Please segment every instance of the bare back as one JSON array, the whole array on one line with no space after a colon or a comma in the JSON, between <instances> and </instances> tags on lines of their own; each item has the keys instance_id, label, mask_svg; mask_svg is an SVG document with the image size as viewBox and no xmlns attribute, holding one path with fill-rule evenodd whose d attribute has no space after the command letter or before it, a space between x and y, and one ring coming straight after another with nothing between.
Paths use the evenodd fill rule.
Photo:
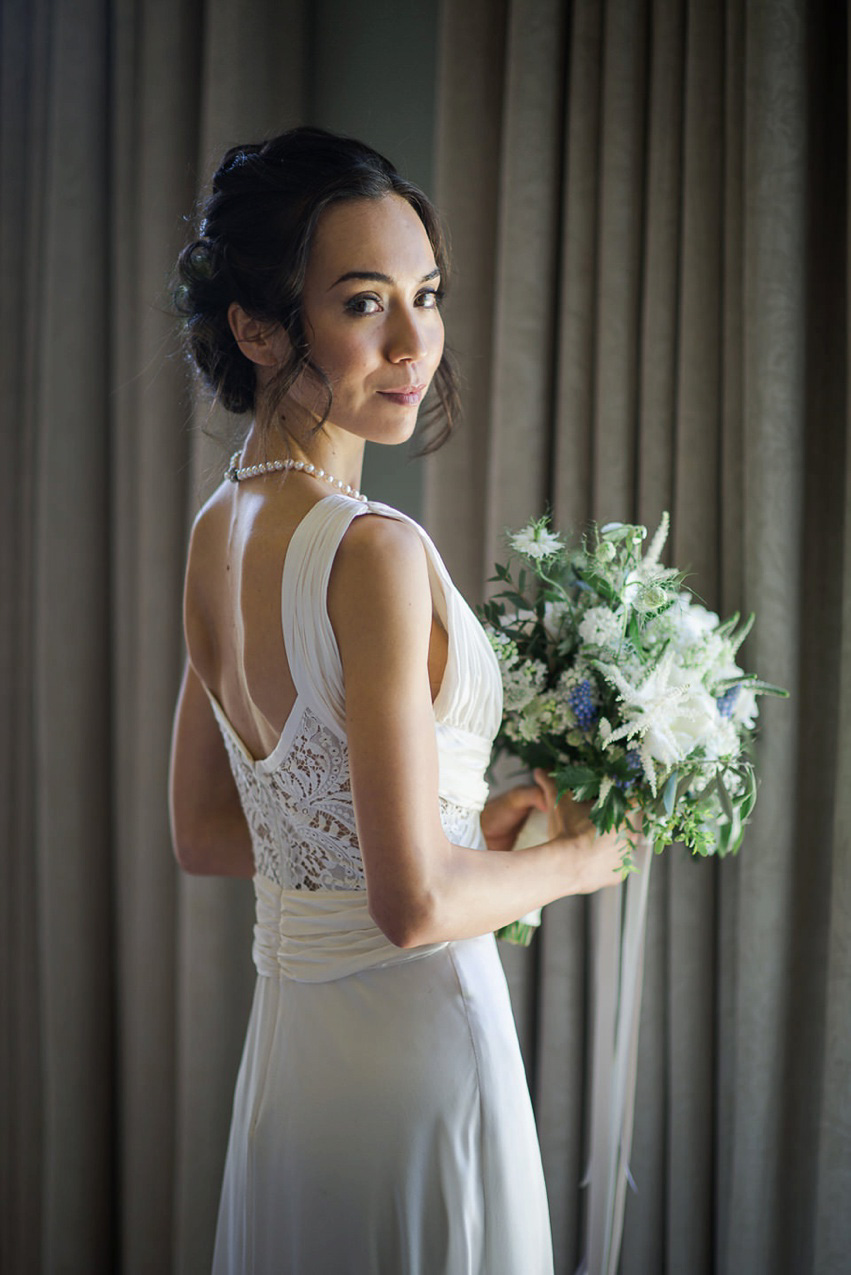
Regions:
<instances>
[{"instance_id":1,"label":"bare back","mask_svg":"<svg viewBox=\"0 0 851 1275\"><path fill-rule=\"evenodd\" d=\"M272 753L298 696L285 652L281 619L281 584L285 556L296 528L318 499L313 489L291 481L274 479L245 487L223 482L199 514L193 529L186 576L184 613L186 638L190 661L201 681L214 693L235 730L256 760ZM444 674L448 648L447 632L434 612L427 664L433 701L437 696Z\"/></svg>"}]
</instances>

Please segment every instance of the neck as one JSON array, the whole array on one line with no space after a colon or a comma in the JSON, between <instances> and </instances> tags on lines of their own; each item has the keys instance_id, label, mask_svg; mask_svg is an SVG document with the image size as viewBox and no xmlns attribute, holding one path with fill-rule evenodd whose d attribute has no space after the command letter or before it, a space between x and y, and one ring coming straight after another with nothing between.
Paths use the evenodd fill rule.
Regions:
<instances>
[{"instance_id":1,"label":"neck","mask_svg":"<svg viewBox=\"0 0 851 1275\"><path fill-rule=\"evenodd\" d=\"M270 426L253 421L241 450L242 464L247 466L278 459L289 459L311 463L356 488L360 488L365 444L363 440L328 422L317 432L314 419L311 429L291 430L276 423Z\"/></svg>"}]
</instances>

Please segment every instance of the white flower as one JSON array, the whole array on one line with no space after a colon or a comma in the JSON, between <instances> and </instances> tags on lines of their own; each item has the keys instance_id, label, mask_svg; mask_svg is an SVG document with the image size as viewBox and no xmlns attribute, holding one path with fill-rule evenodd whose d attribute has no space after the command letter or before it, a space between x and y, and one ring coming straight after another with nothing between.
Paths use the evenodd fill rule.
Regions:
<instances>
[{"instance_id":1,"label":"white flower","mask_svg":"<svg viewBox=\"0 0 851 1275\"><path fill-rule=\"evenodd\" d=\"M549 639L554 643L560 637L565 618L569 612L567 603L547 601L544 606L543 627Z\"/></svg>"},{"instance_id":2,"label":"white flower","mask_svg":"<svg viewBox=\"0 0 851 1275\"><path fill-rule=\"evenodd\" d=\"M667 624L672 639L678 650L683 651L690 646L695 645L716 629L719 623L719 618L717 614L692 601L689 593L682 591L678 596L675 603L663 617L663 621Z\"/></svg>"},{"instance_id":3,"label":"white flower","mask_svg":"<svg viewBox=\"0 0 851 1275\"><path fill-rule=\"evenodd\" d=\"M567 704L551 691L534 697L523 708L514 724L514 737L528 742L538 740L544 735L562 733L575 720Z\"/></svg>"},{"instance_id":4,"label":"white flower","mask_svg":"<svg viewBox=\"0 0 851 1275\"><path fill-rule=\"evenodd\" d=\"M541 521L529 523L524 529L510 535L509 539L512 547L518 552L534 560L542 560L552 556L562 548L562 542L559 536L548 531Z\"/></svg>"},{"instance_id":5,"label":"white flower","mask_svg":"<svg viewBox=\"0 0 851 1275\"><path fill-rule=\"evenodd\" d=\"M624 604L640 613L652 612L662 606L670 597L670 589L665 587L666 583L676 572L672 569L660 567L651 563L642 562L634 569L628 573L624 585L622 596Z\"/></svg>"},{"instance_id":6,"label":"white flower","mask_svg":"<svg viewBox=\"0 0 851 1275\"><path fill-rule=\"evenodd\" d=\"M741 747L741 741L735 726L732 722L719 716L714 729L705 740L703 746L706 757L711 760L716 760L727 757L734 758L739 754Z\"/></svg>"},{"instance_id":7,"label":"white flower","mask_svg":"<svg viewBox=\"0 0 851 1275\"><path fill-rule=\"evenodd\" d=\"M758 703L757 698L753 691L749 690L746 683L740 686L738 695L736 698L731 716L731 720L739 726L751 729L755 728L758 711Z\"/></svg>"},{"instance_id":8,"label":"white flower","mask_svg":"<svg viewBox=\"0 0 851 1275\"><path fill-rule=\"evenodd\" d=\"M714 700L703 687L696 685L687 685L687 692L666 717L664 713L658 714L645 733L644 738L651 755L667 767L685 759L698 747L717 736L719 719Z\"/></svg>"},{"instance_id":9,"label":"white flower","mask_svg":"<svg viewBox=\"0 0 851 1275\"><path fill-rule=\"evenodd\" d=\"M644 556L644 566L649 567L657 565L663 548L667 539L669 528L669 515L666 510L662 515L659 525Z\"/></svg>"},{"instance_id":10,"label":"white flower","mask_svg":"<svg viewBox=\"0 0 851 1275\"><path fill-rule=\"evenodd\" d=\"M506 634L497 629L487 627L485 631L492 648L501 664L509 668L518 660L519 652L516 643Z\"/></svg>"},{"instance_id":11,"label":"white flower","mask_svg":"<svg viewBox=\"0 0 851 1275\"><path fill-rule=\"evenodd\" d=\"M538 661L527 661L514 668L502 667L502 675L505 711L517 711L525 708L544 686L547 671L545 665Z\"/></svg>"},{"instance_id":12,"label":"white flower","mask_svg":"<svg viewBox=\"0 0 851 1275\"><path fill-rule=\"evenodd\" d=\"M579 634L583 641L592 645L616 649L620 646L623 634L622 629L622 619L614 612L607 607L591 607L585 614L579 625Z\"/></svg>"},{"instance_id":13,"label":"white flower","mask_svg":"<svg viewBox=\"0 0 851 1275\"><path fill-rule=\"evenodd\" d=\"M645 775L654 794L656 790L655 762L667 767L683 760L712 734L719 720L716 703L703 686L688 682L672 686L672 676L675 672L674 653L669 650L658 664L637 684L629 683L615 665L605 666L605 676L617 688L623 707L623 721L606 739L604 747L620 739L639 739L638 749Z\"/></svg>"},{"instance_id":14,"label":"white flower","mask_svg":"<svg viewBox=\"0 0 851 1275\"><path fill-rule=\"evenodd\" d=\"M614 784L614 779L608 775L604 775L600 781L599 791L597 800L597 804L602 806L606 799Z\"/></svg>"}]
</instances>

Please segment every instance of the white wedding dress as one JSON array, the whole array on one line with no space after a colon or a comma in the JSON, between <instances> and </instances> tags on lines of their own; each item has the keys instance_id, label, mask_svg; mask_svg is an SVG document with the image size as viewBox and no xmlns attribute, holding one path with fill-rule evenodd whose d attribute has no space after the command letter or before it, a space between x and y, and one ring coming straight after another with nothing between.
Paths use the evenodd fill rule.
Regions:
<instances>
[{"instance_id":1,"label":"white wedding dress","mask_svg":"<svg viewBox=\"0 0 851 1275\"><path fill-rule=\"evenodd\" d=\"M553 1269L549 1217L537 1135L509 998L493 935L403 950L393 946L370 919L349 783L342 666L325 604L330 570L339 542L354 517L370 511L416 526L427 552L434 605L449 634L448 661L434 709L440 768L439 796L443 828L454 843L483 848L479 817L487 792L484 773L502 710L498 666L478 621L454 587L433 544L418 524L386 506L331 494L312 507L290 540L281 581L285 648L299 697L271 756L255 762L211 695L254 843L257 916L253 951L258 977L236 1089L215 1244L213 1275L550 1275Z\"/></svg>"}]
</instances>

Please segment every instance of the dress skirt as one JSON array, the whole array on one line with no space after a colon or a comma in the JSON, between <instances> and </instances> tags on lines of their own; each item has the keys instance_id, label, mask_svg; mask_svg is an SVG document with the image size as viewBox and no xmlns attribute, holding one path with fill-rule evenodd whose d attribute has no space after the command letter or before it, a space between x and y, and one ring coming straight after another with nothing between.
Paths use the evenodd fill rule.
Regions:
<instances>
[{"instance_id":1,"label":"dress skirt","mask_svg":"<svg viewBox=\"0 0 851 1275\"><path fill-rule=\"evenodd\" d=\"M258 977L236 1092L215 1243L214 1275L550 1275L553 1269L549 1217L537 1135L506 982L492 934L424 950L399 952L400 960L320 982L300 982L275 969Z\"/></svg>"}]
</instances>

